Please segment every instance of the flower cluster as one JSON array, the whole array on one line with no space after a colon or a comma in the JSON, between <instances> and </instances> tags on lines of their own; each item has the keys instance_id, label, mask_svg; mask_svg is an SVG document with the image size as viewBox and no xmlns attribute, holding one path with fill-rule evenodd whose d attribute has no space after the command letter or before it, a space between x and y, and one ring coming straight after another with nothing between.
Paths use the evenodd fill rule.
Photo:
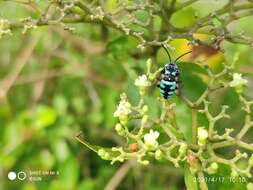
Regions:
<instances>
[{"instance_id":1,"label":"flower cluster","mask_svg":"<svg viewBox=\"0 0 253 190\"><path fill-rule=\"evenodd\" d=\"M11 35L12 34L10 29L9 28L9 21L5 19L0 19L0 38L1 40L2 36L7 34Z\"/></svg>"},{"instance_id":2,"label":"flower cluster","mask_svg":"<svg viewBox=\"0 0 253 190\"><path fill-rule=\"evenodd\" d=\"M143 76L139 76L135 81L134 85L138 86L139 88L140 95L143 96L145 93L147 89L151 84L150 80L149 82L147 76L145 75L141 75Z\"/></svg>"},{"instance_id":3,"label":"flower cluster","mask_svg":"<svg viewBox=\"0 0 253 190\"><path fill-rule=\"evenodd\" d=\"M120 102L116 110L113 115L114 117L118 117L120 121L123 125L127 123L128 119L128 116L131 112L131 104L128 102L126 94L123 94L122 93Z\"/></svg>"},{"instance_id":4,"label":"flower cluster","mask_svg":"<svg viewBox=\"0 0 253 190\"><path fill-rule=\"evenodd\" d=\"M239 92L239 94L243 92L243 86L247 84L248 82L247 80L242 78L242 74L238 73L234 73L233 75L233 79L229 84L230 86L235 88L237 92L238 94Z\"/></svg>"}]
</instances>

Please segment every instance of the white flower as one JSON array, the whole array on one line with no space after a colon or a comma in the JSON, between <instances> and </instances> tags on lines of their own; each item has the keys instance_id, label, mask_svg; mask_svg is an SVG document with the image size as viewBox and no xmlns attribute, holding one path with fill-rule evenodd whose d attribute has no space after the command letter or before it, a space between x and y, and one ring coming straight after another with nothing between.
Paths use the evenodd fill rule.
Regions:
<instances>
[{"instance_id":1,"label":"white flower","mask_svg":"<svg viewBox=\"0 0 253 190\"><path fill-rule=\"evenodd\" d=\"M135 81L134 85L138 86L139 87L147 87L151 85L150 81L148 81L147 77L144 73L143 75L138 77Z\"/></svg>"},{"instance_id":2,"label":"white flower","mask_svg":"<svg viewBox=\"0 0 253 190\"><path fill-rule=\"evenodd\" d=\"M201 140L207 139L208 135L208 133L206 129L203 128L205 127L199 127L198 130L198 139L203 139Z\"/></svg>"},{"instance_id":3,"label":"white flower","mask_svg":"<svg viewBox=\"0 0 253 190\"><path fill-rule=\"evenodd\" d=\"M241 75L243 74L238 73L234 73L233 76L233 81L232 81L228 84L232 87L235 87L244 85L248 83L249 82L245 79L243 79Z\"/></svg>"},{"instance_id":4,"label":"white flower","mask_svg":"<svg viewBox=\"0 0 253 190\"><path fill-rule=\"evenodd\" d=\"M123 94L122 93L120 102L113 116L116 117L126 116L131 113L131 105L127 100L127 98L125 94Z\"/></svg>"},{"instance_id":5,"label":"white flower","mask_svg":"<svg viewBox=\"0 0 253 190\"><path fill-rule=\"evenodd\" d=\"M148 132L150 133L145 134L144 136L145 146L146 144L147 148L152 148L150 149L157 147L158 145L157 139L159 136L159 132L155 131L153 131L152 129Z\"/></svg>"}]
</instances>

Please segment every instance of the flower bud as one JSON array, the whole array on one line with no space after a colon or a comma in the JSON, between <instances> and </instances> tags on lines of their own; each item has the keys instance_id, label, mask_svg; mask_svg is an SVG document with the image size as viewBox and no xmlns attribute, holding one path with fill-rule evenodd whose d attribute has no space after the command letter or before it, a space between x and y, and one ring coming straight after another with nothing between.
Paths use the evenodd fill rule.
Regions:
<instances>
[{"instance_id":1,"label":"flower bud","mask_svg":"<svg viewBox=\"0 0 253 190\"><path fill-rule=\"evenodd\" d=\"M183 143L180 145L179 152L179 154L182 156L186 154L187 148L187 144Z\"/></svg>"},{"instance_id":2,"label":"flower bud","mask_svg":"<svg viewBox=\"0 0 253 190\"><path fill-rule=\"evenodd\" d=\"M239 176L238 172L235 170L233 168L230 174L232 178L235 178Z\"/></svg>"},{"instance_id":3,"label":"flower bud","mask_svg":"<svg viewBox=\"0 0 253 190\"><path fill-rule=\"evenodd\" d=\"M123 136L125 134L125 130L124 129L120 123L117 123L115 127L115 129L120 136Z\"/></svg>"},{"instance_id":4,"label":"flower bud","mask_svg":"<svg viewBox=\"0 0 253 190\"><path fill-rule=\"evenodd\" d=\"M155 151L155 159L160 160L162 159L163 153L160 149L159 149Z\"/></svg>"},{"instance_id":5,"label":"flower bud","mask_svg":"<svg viewBox=\"0 0 253 190\"><path fill-rule=\"evenodd\" d=\"M151 69L152 64L152 60L149 58L146 62L147 70L149 74Z\"/></svg>"},{"instance_id":6,"label":"flower bud","mask_svg":"<svg viewBox=\"0 0 253 190\"><path fill-rule=\"evenodd\" d=\"M148 107L149 106L145 105L142 107L142 111L144 114L148 112Z\"/></svg>"},{"instance_id":7,"label":"flower bud","mask_svg":"<svg viewBox=\"0 0 253 190\"><path fill-rule=\"evenodd\" d=\"M198 145L200 146L204 146L206 143L207 137L208 139L208 134L207 130L202 127L199 127L198 130Z\"/></svg>"},{"instance_id":8,"label":"flower bud","mask_svg":"<svg viewBox=\"0 0 253 190\"><path fill-rule=\"evenodd\" d=\"M130 148L131 152L136 152L138 149L137 143L133 143L129 145L129 150Z\"/></svg>"},{"instance_id":9,"label":"flower bud","mask_svg":"<svg viewBox=\"0 0 253 190\"><path fill-rule=\"evenodd\" d=\"M122 124L117 123L115 127L115 129L117 132L122 130L123 129L121 125Z\"/></svg>"},{"instance_id":10,"label":"flower bud","mask_svg":"<svg viewBox=\"0 0 253 190\"><path fill-rule=\"evenodd\" d=\"M218 164L215 162L213 162L207 169L208 174L213 174L217 173L218 168Z\"/></svg>"},{"instance_id":11,"label":"flower bud","mask_svg":"<svg viewBox=\"0 0 253 190\"><path fill-rule=\"evenodd\" d=\"M110 159L110 154L107 152L105 152L104 156L101 158L106 160Z\"/></svg>"},{"instance_id":12,"label":"flower bud","mask_svg":"<svg viewBox=\"0 0 253 190\"><path fill-rule=\"evenodd\" d=\"M122 125L126 125L128 121L128 115L120 115L119 118L119 120Z\"/></svg>"},{"instance_id":13,"label":"flower bud","mask_svg":"<svg viewBox=\"0 0 253 190\"><path fill-rule=\"evenodd\" d=\"M124 160L124 158L119 158L118 160L121 162L125 161Z\"/></svg>"},{"instance_id":14,"label":"flower bud","mask_svg":"<svg viewBox=\"0 0 253 190\"><path fill-rule=\"evenodd\" d=\"M149 161L148 160L144 160L139 162L144 165L148 165L149 163Z\"/></svg>"},{"instance_id":15,"label":"flower bud","mask_svg":"<svg viewBox=\"0 0 253 190\"><path fill-rule=\"evenodd\" d=\"M119 150L118 148L114 147L112 147L111 150L115 152Z\"/></svg>"},{"instance_id":16,"label":"flower bud","mask_svg":"<svg viewBox=\"0 0 253 190\"><path fill-rule=\"evenodd\" d=\"M97 152L100 157L105 160L109 160L110 158L110 154L103 149L99 149L98 152Z\"/></svg>"},{"instance_id":17,"label":"flower bud","mask_svg":"<svg viewBox=\"0 0 253 190\"><path fill-rule=\"evenodd\" d=\"M247 186L247 190L252 190L253 188L253 183L248 183Z\"/></svg>"},{"instance_id":18,"label":"flower bud","mask_svg":"<svg viewBox=\"0 0 253 190\"><path fill-rule=\"evenodd\" d=\"M198 141L198 145L202 147L205 146L206 143L206 139L199 139Z\"/></svg>"},{"instance_id":19,"label":"flower bud","mask_svg":"<svg viewBox=\"0 0 253 190\"><path fill-rule=\"evenodd\" d=\"M98 151L98 155L101 157L103 157L105 154L106 153L104 149L99 149Z\"/></svg>"}]
</instances>

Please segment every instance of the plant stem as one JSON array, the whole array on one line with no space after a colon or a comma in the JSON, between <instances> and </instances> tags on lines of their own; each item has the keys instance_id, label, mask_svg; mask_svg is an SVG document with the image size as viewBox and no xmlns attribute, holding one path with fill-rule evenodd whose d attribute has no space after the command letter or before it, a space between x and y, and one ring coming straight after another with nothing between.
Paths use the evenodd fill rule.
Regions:
<instances>
[{"instance_id":1,"label":"plant stem","mask_svg":"<svg viewBox=\"0 0 253 190\"><path fill-rule=\"evenodd\" d=\"M193 144L196 144L197 142L197 110L196 109L192 109L192 140Z\"/></svg>"},{"instance_id":2,"label":"plant stem","mask_svg":"<svg viewBox=\"0 0 253 190\"><path fill-rule=\"evenodd\" d=\"M221 148L234 145L235 143L236 145L236 141L234 140L228 140L230 141L225 141L214 143L212 145L213 150L214 149Z\"/></svg>"},{"instance_id":3,"label":"plant stem","mask_svg":"<svg viewBox=\"0 0 253 190\"><path fill-rule=\"evenodd\" d=\"M199 182L199 186L200 190L208 190L208 187L205 181L205 177L202 171L199 171L198 174Z\"/></svg>"},{"instance_id":4,"label":"plant stem","mask_svg":"<svg viewBox=\"0 0 253 190\"><path fill-rule=\"evenodd\" d=\"M245 123L243 127L239 133L238 132L237 138L240 139L243 137L252 126L251 122L251 118L250 114L247 114L245 117Z\"/></svg>"}]
</instances>

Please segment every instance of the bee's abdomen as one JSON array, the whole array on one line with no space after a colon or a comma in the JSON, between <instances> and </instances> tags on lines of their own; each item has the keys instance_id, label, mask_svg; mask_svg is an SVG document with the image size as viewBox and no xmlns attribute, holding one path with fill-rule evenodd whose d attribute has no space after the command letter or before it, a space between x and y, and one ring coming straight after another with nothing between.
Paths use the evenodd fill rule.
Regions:
<instances>
[{"instance_id":1,"label":"bee's abdomen","mask_svg":"<svg viewBox=\"0 0 253 190\"><path fill-rule=\"evenodd\" d=\"M167 99L171 97L174 93L176 86L176 82L174 81L169 81L162 79L160 83L160 93L163 98Z\"/></svg>"}]
</instances>

